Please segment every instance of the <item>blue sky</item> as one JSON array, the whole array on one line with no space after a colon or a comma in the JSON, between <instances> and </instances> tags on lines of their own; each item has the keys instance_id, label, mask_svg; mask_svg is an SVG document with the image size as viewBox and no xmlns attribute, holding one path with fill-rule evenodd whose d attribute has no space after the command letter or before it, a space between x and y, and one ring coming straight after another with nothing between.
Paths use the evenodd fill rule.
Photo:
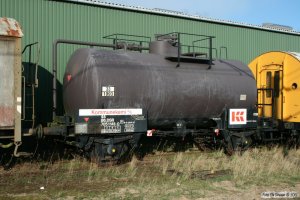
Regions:
<instances>
[{"instance_id":1,"label":"blue sky","mask_svg":"<svg viewBox=\"0 0 300 200\"><path fill-rule=\"evenodd\" d=\"M189 14L218 19L229 20L237 22L242 22L256 25L260 25L263 23L271 23L289 26L293 27L296 31L300 32L300 0L101 0L103 1L123 4L127 5L140 6L147 8L160 8L177 11L181 11Z\"/></svg>"}]
</instances>

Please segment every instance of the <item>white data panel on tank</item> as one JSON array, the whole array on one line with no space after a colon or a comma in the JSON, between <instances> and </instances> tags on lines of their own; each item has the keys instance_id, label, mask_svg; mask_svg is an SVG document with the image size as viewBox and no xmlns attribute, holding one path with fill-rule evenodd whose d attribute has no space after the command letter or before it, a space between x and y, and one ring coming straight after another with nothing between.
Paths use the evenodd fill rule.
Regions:
<instances>
[{"instance_id":1,"label":"white data panel on tank","mask_svg":"<svg viewBox=\"0 0 300 200\"><path fill-rule=\"evenodd\" d=\"M247 109L230 109L229 112L229 124L232 125L242 125L247 124Z\"/></svg>"},{"instance_id":2,"label":"white data panel on tank","mask_svg":"<svg viewBox=\"0 0 300 200\"><path fill-rule=\"evenodd\" d=\"M122 115L142 115L142 109L79 109L79 116L96 116L109 115L113 116Z\"/></svg>"},{"instance_id":3,"label":"white data panel on tank","mask_svg":"<svg viewBox=\"0 0 300 200\"><path fill-rule=\"evenodd\" d=\"M102 96L115 96L115 87L113 86L102 86Z\"/></svg>"}]
</instances>

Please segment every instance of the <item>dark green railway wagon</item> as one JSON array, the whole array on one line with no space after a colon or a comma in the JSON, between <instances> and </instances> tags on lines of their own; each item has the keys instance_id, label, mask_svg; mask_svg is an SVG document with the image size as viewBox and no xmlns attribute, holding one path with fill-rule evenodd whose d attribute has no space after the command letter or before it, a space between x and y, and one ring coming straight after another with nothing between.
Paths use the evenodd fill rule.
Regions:
<instances>
[{"instance_id":1,"label":"dark green railway wagon","mask_svg":"<svg viewBox=\"0 0 300 200\"><path fill-rule=\"evenodd\" d=\"M220 56L220 47L227 47L228 51L228 59L242 60L246 64L255 57L263 52L272 50L300 52L300 33L288 30L271 29L252 25L209 19L177 12L172 12L154 9L148 9L105 3L93 0L63 0L59 1L49 0L0 0L0 10L1 16L14 18L21 23L24 34L23 47L30 43L39 42L40 49L32 47L32 62L38 61L38 75L37 104L39 112L37 118L43 121L50 121L52 114L52 73L52 44L55 39L66 39L107 43L112 42L102 37L114 33L120 33L140 35L151 37L158 33L181 32L186 32L194 34L210 35L216 37L213 41L213 46L219 51L214 53L214 57L225 57L225 52ZM63 76L68 58L77 46L60 46L58 50L58 85L61 86ZM23 60L28 63L29 55L29 50L23 54ZM63 105L59 104L61 114ZM59 101L62 96L58 96ZM58 90L62 88L58 86Z\"/></svg>"}]
</instances>

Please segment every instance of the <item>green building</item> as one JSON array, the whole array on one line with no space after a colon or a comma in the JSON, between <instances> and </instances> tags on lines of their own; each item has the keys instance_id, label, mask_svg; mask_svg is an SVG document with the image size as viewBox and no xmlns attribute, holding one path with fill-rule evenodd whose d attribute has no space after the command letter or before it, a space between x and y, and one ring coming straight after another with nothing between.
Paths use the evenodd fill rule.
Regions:
<instances>
[{"instance_id":1,"label":"green building","mask_svg":"<svg viewBox=\"0 0 300 200\"><path fill-rule=\"evenodd\" d=\"M43 110L40 117L49 119L51 116L51 108L52 102L51 98L52 77L51 73L52 67L52 44L55 39L65 39L106 43L111 43L111 41L103 38L104 36L116 33L130 34L147 36L153 39L155 34L174 32L181 32L214 36L213 45L218 51L218 53L214 53L214 57L220 57L225 58L225 52L220 56L220 47L227 47L228 51L228 59L240 60L247 63L263 52L274 50L283 51L293 51L300 52L300 33L289 29L274 27L265 27L205 18L197 16L192 16L184 13L158 9L148 9L101 2L96 0L0 0L0 12L2 17L10 17L15 19L21 23L24 34L23 41L23 47L27 44L35 42L39 42L40 46L40 53L38 74L39 78L39 88L37 91L37 98L45 98L38 107ZM67 60L76 47L72 46L60 46L58 60L58 80L61 84ZM23 54L23 60L28 59L28 50ZM37 50L33 48L33 55L37 55ZM187 40L183 42L192 42ZM36 56L31 57L34 60Z\"/></svg>"}]
</instances>

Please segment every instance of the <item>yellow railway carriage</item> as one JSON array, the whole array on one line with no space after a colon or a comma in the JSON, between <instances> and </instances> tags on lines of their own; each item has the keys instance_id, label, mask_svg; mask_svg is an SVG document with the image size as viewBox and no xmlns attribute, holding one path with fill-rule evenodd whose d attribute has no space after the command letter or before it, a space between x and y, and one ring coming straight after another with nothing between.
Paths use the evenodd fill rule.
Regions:
<instances>
[{"instance_id":1,"label":"yellow railway carriage","mask_svg":"<svg viewBox=\"0 0 300 200\"><path fill-rule=\"evenodd\" d=\"M275 125L283 124L286 129L300 129L300 64L300 53L290 52L271 51L263 54L255 58L249 65L256 79L257 86L258 116L263 119L272 119L271 122L284 122Z\"/></svg>"}]
</instances>

